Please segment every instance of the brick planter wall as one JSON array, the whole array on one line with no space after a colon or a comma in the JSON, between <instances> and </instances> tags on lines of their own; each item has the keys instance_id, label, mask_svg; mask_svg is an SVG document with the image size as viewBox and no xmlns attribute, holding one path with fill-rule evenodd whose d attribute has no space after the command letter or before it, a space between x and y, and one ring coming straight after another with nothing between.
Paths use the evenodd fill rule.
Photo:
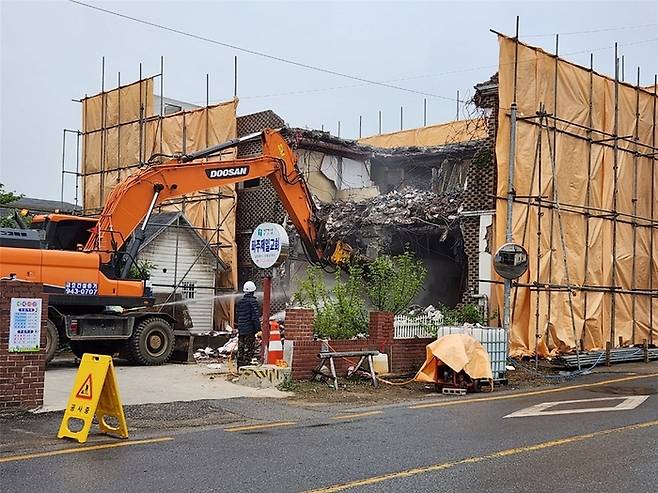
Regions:
<instances>
[{"instance_id":1,"label":"brick planter wall","mask_svg":"<svg viewBox=\"0 0 658 493\"><path fill-rule=\"evenodd\" d=\"M413 339L394 339L389 356L391 363L391 373L408 373L418 371L425 360L426 352L426 346L435 340L434 338L417 338Z\"/></svg>"},{"instance_id":2,"label":"brick planter wall","mask_svg":"<svg viewBox=\"0 0 658 493\"><path fill-rule=\"evenodd\" d=\"M369 318L369 338L375 346L376 349L383 353L388 353L394 337L394 314L389 312L371 312Z\"/></svg>"},{"instance_id":3,"label":"brick planter wall","mask_svg":"<svg viewBox=\"0 0 658 493\"><path fill-rule=\"evenodd\" d=\"M371 312L369 323L369 337L365 339L343 340L330 340L328 343L334 351L349 351L376 350L388 354L391 373L406 373L418 370L425 359L425 346L434 339L394 339L394 317L393 313L377 312ZM313 339L313 310L305 309L290 309L286 311L285 326L286 330L285 335L286 341L293 341L292 378L296 380L309 379L313 377L313 370L319 363L318 354L322 347L322 341ZM345 375L348 367L357 363L357 358L344 359L340 358L335 360L336 368L338 376Z\"/></svg>"},{"instance_id":4,"label":"brick planter wall","mask_svg":"<svg viewBox=\"0 0 658 493\"><path fill-rule=\"evenodd\" d=\"M46 327L48 308L48 296L43 293L43 288L41 284L29 283L18 281L4 281L0 282L0 409L33 409L43 406L43 399L45 364ZM32 353L13 353L8 352L11 298L42 298L41 351Z\"/></svg>"}]
</instances>

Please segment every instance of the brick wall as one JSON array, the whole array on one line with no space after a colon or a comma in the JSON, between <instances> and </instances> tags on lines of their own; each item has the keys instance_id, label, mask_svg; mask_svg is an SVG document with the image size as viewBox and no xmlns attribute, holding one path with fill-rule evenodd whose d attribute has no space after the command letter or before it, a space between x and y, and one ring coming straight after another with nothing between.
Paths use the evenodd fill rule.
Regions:
<instances>
[{"instance_id":1,"label":"brick wall","mask_svg":"<svg viewBox=\"0 0 658 493\"><path fill-rule=\"evenodd\" d=\"M394 314L389 312L371 312L369 319L369 337L376 349L383 353L388 353L388 349L393 341L394 335Z\"/></svg>"},{"instance_id":2,"label":"brick wall","mask_svg":"<svg viewBox=\"0 0 658 493\"><path fill-rule=\"evenodd\" d=\"M467 285L462 297L462 303L473 303L472 295L477 293L478 289L479 269L479 240L480 220L480 216L463 217L461 223L464 241L464 253L467 259Z\"/></svg>"},{"instance_id":3,"label":"brick wall","mask_svg":"<svg viewBox=\"0 0 658 493\"><path fill-rule=\"evenodd\" d=\"M480 91L476 85L476 94L475 99L477 106L491 111L486 120L487 130L487 137L469 167L467 174L468 187L463 199L463 212L495 210L496 205L495 197L497 186L497 166L495 156L495 148L498 114L498 103L497 90L490 90ZM464 251L468 261L468 270L467 285L462 297L462 303L473 303L472 295L477 294L479 274L479 216L462 217L462 227L464 242ZM497 79L495 75L490 82L497 83Z\"/></svg>"},{"instance_id":4,"label":"brick wall","mask_svg":"<svg viewBox=\"0 0 658 493\"><path fill-rule=\"evenodd\" d=\"M368 339L342 340L333 340L329 341L330 348L335 351L347 351L378 350L389 355L389 365L392 373L406 373L418 370L425 359L425 346L434 339L394 339L393 313L370 312L369 335ZM287 341L293 341L292 378L296 380L313 378L313 369L319 364L318 354L322 348L324 342L313 339L313 311L306 309L288 309L286 313L285 332ZM337 358L335 362L338 376L345 375L348 367L354 365L358 362L358 358Z\"/></svg>"},{"instance_id":5,"label":"brick wall","mask_svg":"<svg viewBox=\"0 0 658 493\"><path fill-rule=\"evenodd\" d=\"M45 353L48 298L40 284L2 280L0 284L0 410L9 408L22 409L33 409L43 406L43 399L45 364ZM10 308L11 298L42 298L41 351L33 353L9 353L8 348L9 340Z\"/></svg>"},{"instance_id":6,"label":"brick wall","mask_svg":"<svg viewBox=\"0 0 658 493\"><path fill-rule=\"evenodd\" d=\"M425 360L426 352L426 346L435 340L434 338L420 338L416 339L395 339L390 349L389 357L391 362L391 373L409 373L418 371Z\"/></svg>"}]
</instances>

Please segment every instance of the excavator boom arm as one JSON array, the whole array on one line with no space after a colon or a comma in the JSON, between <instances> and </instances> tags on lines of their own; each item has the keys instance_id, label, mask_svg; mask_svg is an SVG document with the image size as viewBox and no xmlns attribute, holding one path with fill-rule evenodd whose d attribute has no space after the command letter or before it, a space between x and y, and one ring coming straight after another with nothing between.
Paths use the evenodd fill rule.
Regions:
<instances>
[{"instance_id":1,"label":"excavator boom arm","mask_svg":"<svg viewBox=\"0 0 658 493\"><path fill-rule=\"evenodd\" d=\"M156 206L166 201L183 195L258 178L266 177L270 179L313 261L320 261L323 254L318 242L318 233L315 222L314 205L310 192L296 164L296 156L278 131L266 130L262 133L263 155L256 158L201 162L197 161L188 162L189 156L150 166L131 176L112 191L100 216L97 226L85 246L85 251L99 251L103 263L109 262L114 254Z\"/></svg>"}]
</instances>

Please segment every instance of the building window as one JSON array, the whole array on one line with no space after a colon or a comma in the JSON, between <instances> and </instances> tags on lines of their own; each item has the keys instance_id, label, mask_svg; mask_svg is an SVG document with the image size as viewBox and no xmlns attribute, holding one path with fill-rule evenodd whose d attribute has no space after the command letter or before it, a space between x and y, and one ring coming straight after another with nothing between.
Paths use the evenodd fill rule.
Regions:
<instances>
[{"instance_id":1,"label":"building window","mask_svg":"<svg viewBox=\"0 0 658 493\"><path fill-rule=\"evenodd\" d=\"M186 281L181 283L182 294L182 298L185 299L194 299L195 297L195 282L190 282Z\"/></svg>"}]
</instances>

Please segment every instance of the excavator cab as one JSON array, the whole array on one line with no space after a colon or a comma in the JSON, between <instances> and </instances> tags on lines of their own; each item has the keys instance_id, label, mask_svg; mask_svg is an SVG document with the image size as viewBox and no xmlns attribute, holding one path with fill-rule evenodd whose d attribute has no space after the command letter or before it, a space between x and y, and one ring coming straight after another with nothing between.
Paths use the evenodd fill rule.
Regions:
<instances>
[{"instance_id":1,"label":"excavator cab","mask_svg":"<svg viewBox=\"0 0 658 493\"><path fill-rule=\"evenodd\" d=\"M85 217L62 214L49 214L47 215L38 215L33 217L30 229L43 231L43 238L46 249L55 250L78 251L80 245L84 246L89 238L91 231L97 224L97 218Z\"/></svg>"}]
</instances>

